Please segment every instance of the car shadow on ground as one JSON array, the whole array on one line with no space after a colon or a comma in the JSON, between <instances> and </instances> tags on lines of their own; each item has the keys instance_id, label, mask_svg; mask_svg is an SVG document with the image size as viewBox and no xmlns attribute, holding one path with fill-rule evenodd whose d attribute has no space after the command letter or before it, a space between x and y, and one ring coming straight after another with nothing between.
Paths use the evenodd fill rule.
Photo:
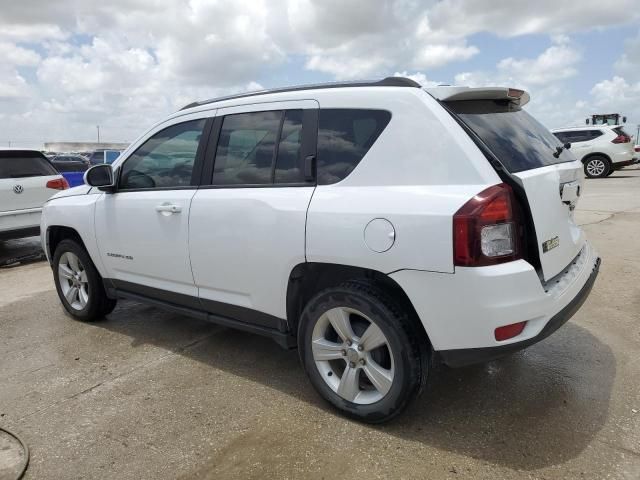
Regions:
<instances>
[{"instance_id":1,"label":"car shadow on ground","mask_svg":"<svg viewBox=\"0 0 640 480\"><path fill-rule=\"evenodd\" d=\"M28 238L5 240L0 240L0 268L11 265L28 263L45 259L44 253L41 246L40 237L28 237Z\"/></svg>"},{"instance_id":2,"label":"car shadow on ground","mask_svg":"<svg viewBox=\"0 0 640 480\"><path fill-rule=\"evenodd\" d=\"M515 469L530 470L563 463L579 455L602 428L607 418L611 392L616 372L615 358L610 348L577 324L570 322L546 340L526 350L487 364L459 369L435 368L430 378L428 390L414 402L404 414L387 424L371 427L395 436ZM295 350L285 351L269 339L212 325L210 332L202 341L183 346L175 344L175 340L189 334L183 330L194 328L203 331L202 321L161 312L155 308L122 300L113 314L94 325L131 337L133 346L151 344L167 349L222 370L263 384L340 416L319 398L306 379Z\"/></svg>"}]
</instances>

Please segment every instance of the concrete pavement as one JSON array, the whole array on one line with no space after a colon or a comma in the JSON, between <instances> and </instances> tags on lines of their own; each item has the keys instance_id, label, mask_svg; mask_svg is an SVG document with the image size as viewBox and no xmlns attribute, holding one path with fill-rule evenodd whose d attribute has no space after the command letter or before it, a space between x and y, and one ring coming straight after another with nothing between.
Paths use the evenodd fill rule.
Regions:
<instances>
[{"instance_id":1,"label":"concrete pavement","mask_svg":"<svg viewBox=\"0 0 640 480\"><path fill-rule=\"evenodd\" d=\"M510 357L484 365L455 370L442 369L434 373L429 390L399 418L384 426L369 426L347 420L328 407L312 389L298 363L296 351L284 351L267 339L227 329L132 302L121 302L107 320L87 325L66 317L58 301L48 265L42 262L0 271L0 425L19 433L31 448L32 459L26 479L128 478L343 478L630 479L640 479L640 189L640 169L621 171L606 179L587 180L577 217L604 258L600 276L589 299L571 322L543 342ZM0 246L2 256L22 245Z\"/></svg>"}]
</instances>

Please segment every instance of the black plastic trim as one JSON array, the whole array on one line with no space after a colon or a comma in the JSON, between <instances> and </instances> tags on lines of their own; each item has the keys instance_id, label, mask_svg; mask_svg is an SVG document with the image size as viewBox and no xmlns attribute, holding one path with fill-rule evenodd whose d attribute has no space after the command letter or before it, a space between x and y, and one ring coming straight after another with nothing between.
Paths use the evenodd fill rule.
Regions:
<instances>
[{"instance_id":1,"label":"black plastic trim","mask_svg":"<svg viewBox=\"0 0 640 480\"><path fill-rule=\"evenodd\" d=\"M598 274L601 262L599 257L595 263L590 277L577 295L563 309L550 319L540 333L536 336L526 340L502 346L479 348L464 349L442 350L436 352L445 364L451 367L461 367L489 361L520 350L532 345L548 337L568 321L580 308L587 298L594 284Z\"/></svg>"},{"instance_id":2,"label":"black plastic trim","mask_svg":"<svg viewBox=\"0 0 640 480\"><path fill-rule=\"evenodd\" d=\"M227 100L238 99L275 93L280 93L311 90L339 88L356 87L373 87L377 86L384 87L402 87L421 88L421 85L413 80L405 77L388 77L377 81L364 81L340 82L302 85L278 88L254 92L250 92L211 99L203 101L192 102L181 109L181 111L192 108Z\"/></svg>"},{"instance_id":3,"label":"black plastic trim","mask_svg":"<svg viewBox=\"0 0 640 480\"><path fill-rule=\"evenodd\" d=\"M296 337L289 332L286 320L244 307L203 299L189 295L164 290L115 279L105 278L103 282L108 296L112 298L124 298L142 302L221 325L269 337L285 349L296 348Z\"/></svg>"},{"instance_id":4,"label":"black plastic trim","mask_svg":"<svg viewBox=\"0 0 640 480\"><path fill-rule=\"evenodd\" d=\"M0 232L0 240L6 240L22 238L40 235L40 229L39 226L23 228L12 230L4 231Z\"/></svg>"}]
</instances>

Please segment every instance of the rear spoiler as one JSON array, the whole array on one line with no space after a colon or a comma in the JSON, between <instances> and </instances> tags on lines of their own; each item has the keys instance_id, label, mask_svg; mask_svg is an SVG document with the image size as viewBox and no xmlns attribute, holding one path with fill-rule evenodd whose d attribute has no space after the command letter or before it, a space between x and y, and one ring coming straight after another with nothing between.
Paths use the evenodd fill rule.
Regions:
<instances>
[{"instance_id":1,"label":"rear spoiler","mask_svg":"<svg viewBox=\"0 0 640 480\"><path fill-rule=\"evenodd\" d=\"M530 99L529 93L523 90L503 87L480 87L476 88L451 86L434 87L424 88L424 90L438 100L445 102L471 100L508 100L520 106L524 106Z\"/></svg>"}]
</instances>

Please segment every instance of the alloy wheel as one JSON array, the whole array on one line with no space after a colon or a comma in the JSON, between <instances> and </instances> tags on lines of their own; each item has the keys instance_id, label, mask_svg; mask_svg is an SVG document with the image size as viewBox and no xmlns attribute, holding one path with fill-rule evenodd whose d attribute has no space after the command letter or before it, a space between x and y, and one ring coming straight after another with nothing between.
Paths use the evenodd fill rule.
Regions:
<instances>
[{"instance_id":1,"label":"alloy wheel","mask_svg":"<svg viewBox=\"0 0 640 480\"><path fill-rule=\"evenodd\" d=\"M595 160L590 160L587 164L586 168L588 173L593 176L599 176L603 175L606 169L606 165L603 160L597 159L593 159Z\"/></svg>"},{"instance_id":2,"label":"alloy wheel","mask_svg":"<svg viewBox=\"0 0 640 480\"><path fill-rule=\"evenodd\" d=\"M60 258L58 265L58 278L62 292L66 300L71 307L76 310L83 310L86 306L89 300L89 291L87 273L78 256L71 252L65 252Z\"/></svg>"},{"instance_id":3,"label":"alloy wheel","mask_svg":"<svg viewBox=\"0 0 640 480\"><path fill-rule=\"evenodd\" d=\"M382 399L389 391L393 383L395 370L393 356L388 340L380 328L370 318L353 308L337 307L327 311L319 317L312 334L312 353L315 364L326 384L338 395L345 400L358 404L372 404Z\"/></svg>"}]
</instances>

